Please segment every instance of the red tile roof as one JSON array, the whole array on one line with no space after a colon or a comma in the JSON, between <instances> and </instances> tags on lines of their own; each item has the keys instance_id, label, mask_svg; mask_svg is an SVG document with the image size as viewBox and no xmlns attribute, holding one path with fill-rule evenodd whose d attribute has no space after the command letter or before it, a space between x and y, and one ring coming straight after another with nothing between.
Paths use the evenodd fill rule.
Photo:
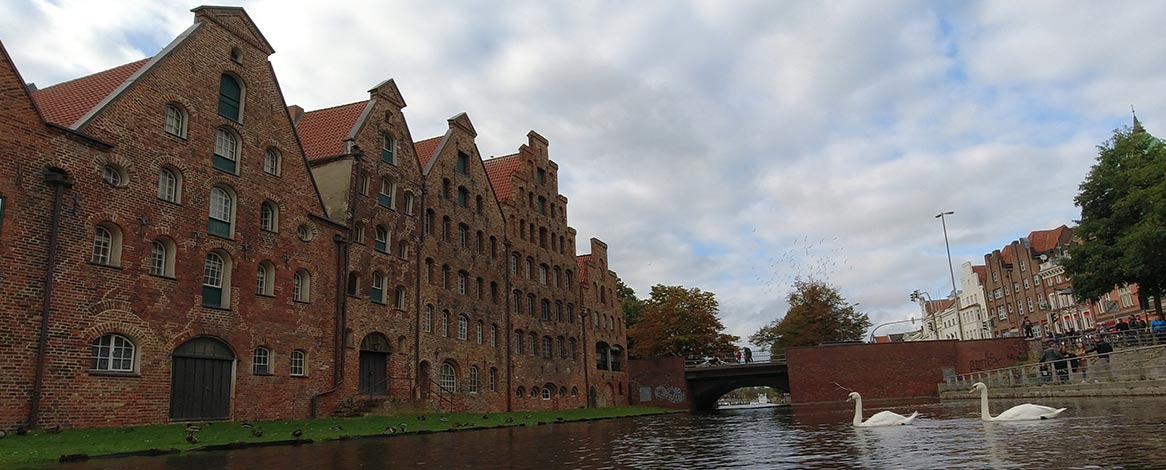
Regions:
<instances>
[{"instance_id":1,"label":"red tile roof","mask_svg":"<svg viewBox=\"0 0 1166 470\"><path fill-rule=\"evenodd\" d=\"M34 100L48 122L62 126L69 127L97 105L148 62L151 58L146 58L134 62L38 90L33 93Z\"/></svg>"},{"instance_id":2,"label":"red tile roof","mask_svg":"<svg viewBox=\"0 0 1166 470\"><path fill-rule=\"evenodd\" d=\"M942 299L940 300L935 300L927 301L927 311L932 314L936 314L942 312L947 309L953 306L954 301L950 299Z\"/></svg>"},{"instance_id":3,"label":"red tile roof","mask_svg":"<svg viewBox=\"0 0 1166 470\"><path fill-rule=\"evenodd\" d=\"M973 265L972 269L979 279L981 286L985 286L986 284L987 275L986 266L982 265Z\"/></svg>"},{"instance_id":4,"label":"red tile roof","mask_svg":"<svg viewBox=\"0 0 1166 470\"><path fill-rule=\"evenodd\" d=\"M1012 254L1013 250L1013 244L1008 244L1010 245L1005 246L1002 252L1001 257L1005 263L1009 264L1013 264L1014 262Z\"/></svg>"},{"instance_id":5,"label":"red tile roof","mask_svg":"<svg viewBox=\"0 0 1166 470\"><path fill-rule=\"evenodd\" d=\"M578 278L581 284L587 282L587 265L590 261L591 254L585 255L579 255L576 257L578 268Z\"/></svg>"},{"instance_id":6,"label":"red tile roof","mask_svg":"<svg viewBox=\"0 0 1166 470\"><path fill-rule=\"evenodd\" d=\"M1070 229L1064 225L1059 226L1061 227L1049 230L1033 231L1028 236L1031 246L1036 253L1044 253L1055 249L1059 244L1063 234Z\"/></svg>"},{"instance_id":7,"label":"red tile roof","mask_svg":"<svg viewBox=\"0 0 1166 470\"><path fill-rule=\"evenodd\" d=\"M490 159L483 162L497 199L501 201L509 199L513 190L512 176L515 170L520 166L522 160L518 157L518 153Z\"/></svg>"},{"instance_id":8,"label":"red tile roof","mask_svg":"<svg viewBox=\"0 0 1166 470\"><path fill-rule=\"evenodd\" d=\"M440 142L445 137L443 135L420 141L414 143L415 150L422 169L426 168L434 155Z\"/></svg>"},{"instance_id":9,"label":"red tile roof","mask_svg":"<svg viewBox=\"0 0 1166 470\"><path fill-rule=\"evenodd\" d=\"M344 140L350 133L369 101L365 100L357 102L308 112L304 113L296 125L296 129L303 145L306 156L311 160L338 155L345 153Z\"/></svg>"}]
</instances>

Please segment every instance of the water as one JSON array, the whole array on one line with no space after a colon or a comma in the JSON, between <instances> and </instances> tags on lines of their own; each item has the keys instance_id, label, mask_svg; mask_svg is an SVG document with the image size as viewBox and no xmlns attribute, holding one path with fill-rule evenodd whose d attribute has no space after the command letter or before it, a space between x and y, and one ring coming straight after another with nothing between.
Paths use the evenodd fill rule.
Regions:
<instances>
[{"instance_id":1,"label":"water","mask_svg":"<svg viewBox=\"0 0 1166 470\"><path fill-rule=\"evenodd\" d=\"M1089 399L1033 399L1041 404L1070 408L1060 418L1046 421L1003 423L985 423L978 420L979 401L894 407L898 413L916 409L923 415L913 425L885 428L853 428L849 423L854 407L842 405L810 408L756 408L690 415L683 414L493 430L354 440L293 447L274 447L221 452L197 452L186 455L97 461L54 467L61 469L197 470L220 468L244 470L275 469L399 468L417 466L428 468L814 468L900 468L911 469L962 468L1166 468L1166 398ZM995 413L1022 400L994 400L991 407ZM866 416L879 410L867 404Z\"/></svg>"}]
</instances>

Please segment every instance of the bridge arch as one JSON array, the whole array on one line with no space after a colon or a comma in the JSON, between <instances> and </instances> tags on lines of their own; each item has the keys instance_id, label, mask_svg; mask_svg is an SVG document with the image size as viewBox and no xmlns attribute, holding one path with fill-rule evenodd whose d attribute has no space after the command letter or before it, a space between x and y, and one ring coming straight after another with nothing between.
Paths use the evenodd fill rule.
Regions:
<instances>
[{"instance_id":1,"label":"bridge arch","mask_svg":"<svg viewBox=\"0 0 1166 470\"><path fill-rule=\"evenodd\" d=\"M730 392L739 388L761 386L768 387L786 392L790 392L788 369L784 363L762 363L740 366L734 366L687 369L685 374L692 410L715 410L718 399Z\"/></svg>"}]
</instances>

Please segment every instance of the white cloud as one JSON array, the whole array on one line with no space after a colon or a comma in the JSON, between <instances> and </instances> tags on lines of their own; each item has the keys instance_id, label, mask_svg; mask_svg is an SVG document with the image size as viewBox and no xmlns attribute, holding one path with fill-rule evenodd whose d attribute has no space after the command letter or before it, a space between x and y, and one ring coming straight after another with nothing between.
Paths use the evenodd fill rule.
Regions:
<instances>
[{"instance_id":1,"label":"white cloud","mask_svg":"<svg viewBox=\"0 0 1166 470\"><path fill-rule=\"evenodd\" d=\"M1127 120L1130 103L1152 130L1166 127L1166 64L1158 27L1166 6L1151 2L1064 5L1060 2L992 2L946 5L918 2L840 2L836 3L700 2L323 2L271 0L243 3L278 52L272 58L288 101L311 109L363 99L372 85L394 77L410 106L405 110L415 139L442 134L447 117L466 110L479 130L484 155L513 153L531 128L549 138L581 249L593 235L610 244L612 267L642 296L656 283L689 285L718 293L729 330L744 337L780 314L793 277L812 275L829 279L878 323L917 314L906 293L921 288L940 295L950 290L941 229L932 216L943 209L957 211L948 224L954 262L981 261L983 254L1031 231L1070 222L1078 215L1071 200L1101 141ZM26 79L46 85L153 54L192 22L189 6L175 2L105 1L3 2L2 37Z\"/></svg>"}]
</instances>

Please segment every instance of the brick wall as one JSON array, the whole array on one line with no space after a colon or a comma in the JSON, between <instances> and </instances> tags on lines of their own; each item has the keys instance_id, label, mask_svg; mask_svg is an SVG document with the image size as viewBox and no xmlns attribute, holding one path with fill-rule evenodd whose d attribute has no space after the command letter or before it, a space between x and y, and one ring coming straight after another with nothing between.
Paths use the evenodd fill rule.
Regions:
<instances>
[{"instance_id":1,"label":"brick wall","mask_svg":"<svg viewBox=\"0 0 1166 470\"><path fill-rule=\"evenodd\" d=\"M937 385L944 380L944 368L958 374L1015 365L1027 359L1027 346L1020 337L967 341L932 341L899 343L851 344L788 349L789 373L792 401L796 404L837 401L844 401L848 392L838 386L861 393L867 399L906 398L937 396Z\"/></svg>"},{"instance_id":2,"label":"brick wall","mask_svg":"<svg viewBox=\"0 0 1166 470\"><path fill-rule=\"evenodd\" d=\"M689 409L691 405L686 383L684 377L684 359L679 357L655 358L631 360L628 364L628 378L630 385L630 404L637 405L663 407L681 409Z\"/></svg>"}]
</instances>

